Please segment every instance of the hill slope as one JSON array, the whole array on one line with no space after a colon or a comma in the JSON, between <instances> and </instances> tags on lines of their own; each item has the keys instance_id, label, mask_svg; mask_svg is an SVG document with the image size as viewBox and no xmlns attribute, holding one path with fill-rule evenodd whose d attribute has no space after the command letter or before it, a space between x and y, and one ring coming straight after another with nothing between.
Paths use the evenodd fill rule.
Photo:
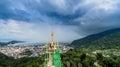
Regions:
<instances>
[{"instance_id":1,"label":"hill slope","mask_svg":"<svg viewBox=\"0 0 120 67\"><path fill-rule=\"evenodd\" d=\"M109 30L96 34L90 35L86 37L81 39L75 40L71 43L71 46L75 48L82 48L97 49L106 49L110 48L108 49L113 48L118 48L119 50L120 46L120 28L116 28L116 29Z\"/></svg>"}]
</instances>

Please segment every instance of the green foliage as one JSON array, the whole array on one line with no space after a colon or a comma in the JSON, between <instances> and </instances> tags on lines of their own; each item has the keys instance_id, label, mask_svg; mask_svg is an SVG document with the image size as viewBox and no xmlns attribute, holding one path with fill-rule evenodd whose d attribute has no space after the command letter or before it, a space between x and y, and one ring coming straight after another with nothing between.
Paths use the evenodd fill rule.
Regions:
<instances>
[{"instance_id":1,"label":"green foliage","mask_svg":"<svg viewBox=\"0 0 120 67\"><path fill-rule=\"evenodd\" d=\"M82 49L78 50L70 50L66 53L62 54L61 57L63 65L63 67L66 67L69 61L71 67L78 67L78 64L81 63L83 67L120 67L120 63L119 65L120 61L120 57L119 56L115 56L113 55L109 57L104 57L102 53L100 53L94 54L90 52L85 50L86 49ZM98 62L98 65L97 66L93 64L96 62Z\"/></svg>"},{"instance_id":2,"label":"green foliage","mask_svg":"<svg viewBox=\"0 0 120 67\"><path fill-rule=\"evenodd\" d=\"M4 54L0 53L0 59L1 57L0 62L0 67L43 67L44 57L36 57L34 58L26 57L18 59L13 59L15 58L5 56Z\"/></svg>"},{"instance_id":3,"label":"green foliage","mask_svg":"<svg viewBox=\"0 0 120 67\"><path fill-rule=\"evenodd\" d=\"M83 64L83 67L91 67L93 63L96 59L95 57L88 56L87 54L88 52L84 50L69 50L68 52L61 55L62 61L63 65L64 63L63 67L67 66L64 64L68 64L65 62L69 62L72 67L77 67L79 63Z\"/></svg>"}]
</instances>

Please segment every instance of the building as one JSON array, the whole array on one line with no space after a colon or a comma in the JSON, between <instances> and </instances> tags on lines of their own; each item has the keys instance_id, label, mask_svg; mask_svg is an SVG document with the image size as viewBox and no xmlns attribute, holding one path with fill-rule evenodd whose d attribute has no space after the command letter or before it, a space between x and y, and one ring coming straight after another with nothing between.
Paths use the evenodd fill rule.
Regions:
<instances>
[{"instance_id":1,"label":"building","mask_svg":"<svg viewBox=\"0 0 120 67\"><path fill-rule=\"evenodd\" d=\"M59 46L54 40L54 34L53 33L51 34L52 40L50 44L49 42L46 46L46 51L45 56L46 56L45 60L44 67L62 67L60 54L60 50Z\"/></svg>"}]
</instances>

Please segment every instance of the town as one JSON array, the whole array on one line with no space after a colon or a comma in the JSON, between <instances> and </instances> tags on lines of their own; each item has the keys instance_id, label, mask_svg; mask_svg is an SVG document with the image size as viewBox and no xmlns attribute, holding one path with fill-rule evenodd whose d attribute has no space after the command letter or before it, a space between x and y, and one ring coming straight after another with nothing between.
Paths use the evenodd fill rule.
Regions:
<instances>
[{"instance_id":1,"label":"town","mask_svg":"<svg viewBox=\"0 0 120 67\"><path fill-rule=\"evenodd\" d=\"M37 57L42 55L45 54L45 50L46 46L44 45L32 45L28 46L6 46L0 47L0 52L10 57L14 57L15 59L25 57ZM70 49L71 49L73 48L66 45L59 45L60 47L60 53L64 53L68 51Z\"/></svg>"}]
</instances>

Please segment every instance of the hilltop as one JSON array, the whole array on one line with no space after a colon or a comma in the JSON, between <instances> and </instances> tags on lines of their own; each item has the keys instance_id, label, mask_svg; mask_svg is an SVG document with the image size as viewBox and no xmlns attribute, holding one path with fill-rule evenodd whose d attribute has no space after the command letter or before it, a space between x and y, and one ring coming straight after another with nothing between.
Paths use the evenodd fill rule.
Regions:
<instances>
[{"instance_id":1,"label":"hilltop","mask_svg":"<svg viewBox=\"0 0 120 67\"><path fill-rule=\"evenodd\" d=\"M9 44L21 43L25 42L23 41L11 40L13 41L5 42L0 42L0 46L7 46Z\"/></svg>"},{"instance_id":2,"label":"hilltop","mask_svg":"<svg viewBox=\"0 0 120 67\"><path fill-rule=\"evenodd\" d=\"M77 49L80 48L88 48L93 50L96 49L108 49L112 48L119 49L120 47L120 28L118 28L109 30L99 33L90 35L81 39L75 40L72 42L70 46L71 46Z\"/></svg>"}]
</instances>

